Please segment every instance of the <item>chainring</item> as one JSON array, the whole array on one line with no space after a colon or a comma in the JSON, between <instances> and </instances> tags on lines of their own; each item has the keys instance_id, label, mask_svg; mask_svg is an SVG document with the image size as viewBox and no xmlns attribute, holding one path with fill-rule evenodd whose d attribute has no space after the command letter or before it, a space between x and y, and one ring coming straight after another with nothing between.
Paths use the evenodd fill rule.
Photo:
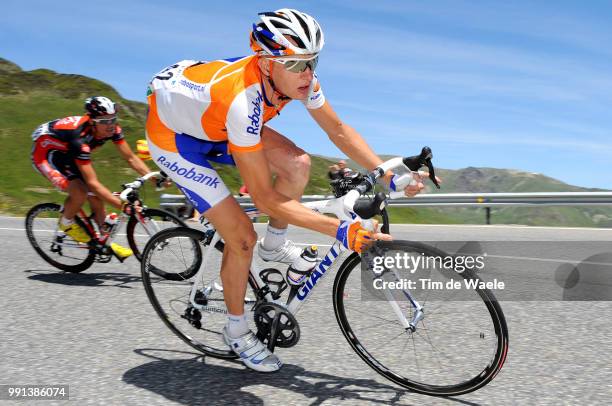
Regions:
<instances>
[{"instance_id":1,"label":"chainring","mask_svg":"<svg viewBox=\"0 0 612 406\"><path fill-rule=\"evenodd\" d=\"M260 340L265 343L270 351L273 351L276 346L283 348L288 348L297 344L300 337L300 330L298 322L291 313L281 306L273 303L260 303L254 310L254 318L258 333L256 334Z\"/></svg>"}]
</instances>

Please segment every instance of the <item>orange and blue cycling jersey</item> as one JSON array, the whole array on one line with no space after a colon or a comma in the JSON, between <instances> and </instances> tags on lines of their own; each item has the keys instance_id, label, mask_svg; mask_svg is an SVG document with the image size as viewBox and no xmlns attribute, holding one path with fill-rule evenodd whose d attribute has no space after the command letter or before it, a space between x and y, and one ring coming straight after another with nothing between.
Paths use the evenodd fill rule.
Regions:
<instances>
[{"instance_id":1,"label":"orange and blue cycling jersey","mask_svg":"<svg viewBox=\"0 0 612 406\"><path fill-rule=\"evenodd\" d=\"M262 148L261 135L263 125L279 114L288 101L283 102L276 106L271 103L262 84L262 77L257 63L258 55L206 62L185 60L168 67L157 74L150 83L147 96L149 107L146 126L147 137L154 162L175 181L200 212L204 212L227 196L229 192L209 162L233 163L230 153L255 151ZM315 74L307 97L303 102L307 109L316 109L324 105L325 98Z\"/></svg>"}]
</instances>

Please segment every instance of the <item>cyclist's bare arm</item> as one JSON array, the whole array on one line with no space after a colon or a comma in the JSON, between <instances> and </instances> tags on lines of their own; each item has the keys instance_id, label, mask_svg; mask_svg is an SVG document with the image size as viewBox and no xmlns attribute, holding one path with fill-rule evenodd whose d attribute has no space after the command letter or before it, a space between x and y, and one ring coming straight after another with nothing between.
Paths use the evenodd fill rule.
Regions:
<instances>
[{"instance_id":1,"label":"cyclist's bare arm","mask_svg":"<svg viewBox=\"0 0 612 406\"><path fill-rule=\"evenodd\" d=\"M120 154L137 173L141 175L144 175L150 172L150 170L142 160L137 156L133 152L127 142L122 142L115 144Z\"/></svg>"},{"instance_id":2,"label":"cyclist's bare arm","mask_svg":"<svg viewBox=\"0 0 612 406\"><path fill-rule=\"evenodd\" d=\"M335 112L327 100L320 109L316 109L308 110L312 117L317 123L326 133L332 142L343 152L349 157L368 170L372 170L383 162L373 151L357 131L342 121ZM385 182L389 184L392 174L389 170L385 176Z\"/></svg>"},{"instance_id":3,"label":"cyclist's bare arm","mask_svg":"<svg viewBox=\"0 0 612 406\"><path fill-rule=\"evenodd\" d=\"M349 157L368 170L372 170L384 161L377 156L357 131L342 121L335 112L327 100L322 107L318 109L308 110L312 117L327 134L331 141L342 151ZM415 174L414 178L415 183L405 187L404 192L407 196L413 196L419 193L425 187L423 182L419 175ZM383 179L386 184L389 185L393 176L393 171L387 171Z\"/></svg>"},{"instance_id":4,"label":"cyclist's bare arm","mask_svg":"<svg viewBox=\"0 0 612 406\"><path fill-rule=\"evenodd\" d=\"M245 184L253 201L258 208L272 217L285 221L291 224L313 230L331 236L335 236L340 222L336 219L319 214L301 205L298 201L290 199L274 190L272 182L272 178L264 151L260 150L250 152L233 152L232 154Z\"/></svg>"},{"instance_id":5,"label":"cyclist's bare arm","mask_svg":"<svg viewBox=\"0 0 612 406\"><path fill-rule=\"evenodd\" d=\"M80 171L90 191L107 203L112 205L120 210L122 207L122 201L110 191L103 185L99 181L91 163L81 165L77 164Z\"/></svg>"}]
</instances>

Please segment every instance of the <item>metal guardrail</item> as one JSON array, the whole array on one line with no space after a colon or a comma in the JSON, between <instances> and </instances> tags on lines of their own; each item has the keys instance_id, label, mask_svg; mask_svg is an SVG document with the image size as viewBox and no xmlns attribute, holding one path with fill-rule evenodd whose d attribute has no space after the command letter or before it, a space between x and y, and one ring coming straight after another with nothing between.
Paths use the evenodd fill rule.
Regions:
<instances>
[{"instance_id":1,"label":"metal guardrail","mask_svg":"<svg viewBox=\"0 0 612 406\"><path fill-rule=\"evenodd\" d=\"M456 206L472 206L485 208L487 224L490 224L490 207L499 206L565 206L588 205L612 205L612 192L539 192L537 193L459 193L437 194L423 194L410 198L388 200L389 206L400 207L439 206L443 207ZM162 194L161 199L161 205L164 209L177 212L177 208L191 213L192 207L183 195L176 195ZM254 205L249 197L235 196L242 207L253 207ZM320 200L334 197L322 195L307 195L303 197L302 202Z\"/></svg>"},{"instance_id":2,"label":"metal guardrail","mask_svg":"<svg viewBox=\"0 0 612 406\"><path fill-rule=\"evenodd\" d=\"M536 193L460 193L438 194L424 194L418 195L412 198L389 200L389 204L395 206L514 206L551 205L612 205L612 192L538 192Z\"/></svg>"}]
</instances>

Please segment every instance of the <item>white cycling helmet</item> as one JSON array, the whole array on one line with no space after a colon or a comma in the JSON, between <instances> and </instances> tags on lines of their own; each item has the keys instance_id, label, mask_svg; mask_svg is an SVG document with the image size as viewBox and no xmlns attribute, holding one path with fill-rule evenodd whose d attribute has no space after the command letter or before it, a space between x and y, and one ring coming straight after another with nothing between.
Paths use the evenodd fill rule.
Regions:
<instances>
[{"instance_id":1,"label":"white cycling helmet","mask_svg":"<svg viewBox=\"0 0 612 406\"><path fill-rule=\"evenodd\" d=\"M267 12L259 13L261 22L254 24L250 39L251 48L259 55L281 56L311 54L318 54L324 46L324 37L322 29L315 19L311 16L294 9L283 8L272 12ZM297 45L295 45L284 36L288 36L295 41Z\"/></svg>"},{"instance_id":2,"label":"white cycling helmet","mask_svg":"<svg viewBox=\"0 0 612 406\"><path fill-rule=\"evenodd\" d=\"M115 103L108 98L103 96L94 96L86 99L84 104L85 109L92 118L102 115L109 115L116 114L117 111Z\"/></svg>"}]
</instances>

